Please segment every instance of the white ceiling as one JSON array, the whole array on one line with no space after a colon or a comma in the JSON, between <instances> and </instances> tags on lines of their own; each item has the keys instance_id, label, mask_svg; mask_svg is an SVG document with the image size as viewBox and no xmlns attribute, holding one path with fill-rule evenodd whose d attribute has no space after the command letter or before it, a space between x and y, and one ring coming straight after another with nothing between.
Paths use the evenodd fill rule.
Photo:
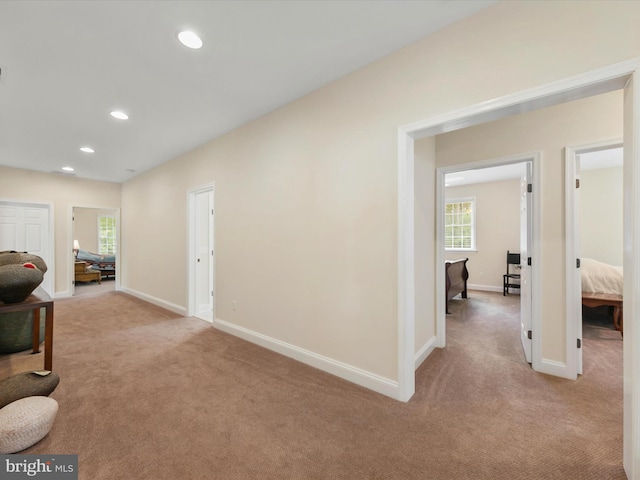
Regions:
<instances>
[{"instance_id":1,"label":"white ceiling","mask_svg":"<svg viewBox=\"0 0 640 480\"><path fill-rule=\"evenodd\" d=\"M524 162L494 167L489 167L452 173L445 175L445 186L449 187L453 187L471 184L490 182L521 178L526 173Z\"/></svg>"},{"instance_id":2,"label":"white ceiling","mask_svg":"<svg viewBox=\"0 0 640 480\"><path fill-rule=\"evenodd\" d=\"M623 166L623 147L596 151L587 153L583 153L579 155L580 167L581 170L587 170L618 167Z\"/></svg>"},{"instance_id":3,"label":"white ceiling","mask_svg":"<svg viewBox=\"0 0 640 480\"><path fill-rule=\"evenodd\" d=\"M495 3L491 0L368 1L150 1L11 1L0 0L0 165L57 173L64 166L73 166L77 177L122 182L275 109L443 27ZM201 50L189 50L177 42L176 33L184 28L196 31L205 42ZM121 122L108 116L113 109L123 109L131 118ZM78 151L82 145L96 149L93 155Z\"/></svg>"}]
</instances>

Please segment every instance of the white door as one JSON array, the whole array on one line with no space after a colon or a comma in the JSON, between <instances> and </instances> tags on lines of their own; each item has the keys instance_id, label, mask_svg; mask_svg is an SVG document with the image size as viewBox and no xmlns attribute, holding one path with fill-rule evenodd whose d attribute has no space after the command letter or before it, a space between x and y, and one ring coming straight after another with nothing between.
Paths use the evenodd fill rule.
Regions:
<instances>
[{"instance_id":1,"label":"white door","mask_svg":"<svg viewBox=\"0 0 640 480\"><path fill-rule=\"evenodd\" d=\"M208 190L196 194L195 199L196 214L195 231L195 251L196 255L195 274L195 316L213 322L214 279L213 272L213 192Z\"/></svg>"},{"instance_id":2,"label":"white door","mask_svg":"<svg viewBox=\"0 0 640 480\"><path fill-rule=\"evenodd\" d=\"M7 250L12 250L31 253L40 256L45 262L49 269L53 264L50 242L49 207L40 205L35 205L7 202L0 202L0 251ZM53 298L53 290L52 271L48 269L41 286Z\"/></svg>"},{"instance_id":3,"label":"white door","mask_svg":"<svg viewBox=\"0 0 640 480\"><path fill-rule=\"evenodd\" d=\"M530 255L532 224L532 166L531 162L526 162L526 174L521 178L520 199L520 250L521 260L520 277L521 335L521 339L526 361L532 363L532 352L531 301L531 267L529 259Z\"/></svg>"}]
</instances>

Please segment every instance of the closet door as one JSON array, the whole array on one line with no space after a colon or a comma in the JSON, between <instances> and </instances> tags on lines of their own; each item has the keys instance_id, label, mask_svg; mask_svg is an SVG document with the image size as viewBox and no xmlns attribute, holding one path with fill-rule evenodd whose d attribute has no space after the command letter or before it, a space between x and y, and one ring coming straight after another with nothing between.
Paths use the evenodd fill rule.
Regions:
<instances>
[{"instance_id":1,"label":"closet door","mask_svg":"<svg viewBox=\"0 0 640 480\"><path fill-rule=\"evenodd\" d=\"M41 256L49 268L52 264L50 239L49 206L4 202L0 202L0 251L12 250L30 253ZM49 295L53 297L53 286L52 273L49 269L44 278L42 286Z\"/></svg>"}]
</instances>

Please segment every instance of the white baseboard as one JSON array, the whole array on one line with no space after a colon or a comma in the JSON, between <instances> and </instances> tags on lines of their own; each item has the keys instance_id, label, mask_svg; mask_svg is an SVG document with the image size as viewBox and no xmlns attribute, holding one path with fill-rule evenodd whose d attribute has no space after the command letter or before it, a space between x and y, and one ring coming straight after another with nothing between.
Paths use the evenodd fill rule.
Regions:
<instances>
[{"instance_id":1,"label":"white baseboard","mask_svg":"<svg viewBox=\"0 0 640 480\"><path fill-rule=\"evenodd\" d=\"M145 301L152 304L166 309L182 316L186 316L187 312L186 308L181 306L138 291L126 287L122 287L118 290L123 292Z\"/></svg>"},{"instance_id":2,"label":"white baseboard","mask_svg":"<svg viewBox=\"0 0 640 480\"><path fill-rule=\"evenodd\" d=\"M433 351L436 347L437 342L437 338L438 337L434 336L429 339L421 349L416 353L415 358L414 367L416 371L420 366Z\"/></svg>"},{"instance_id":3,"label":"white baseboard","mask_svg":"<svg viewBox=\"0 0 640 480\"><path fill-rule=\"evenodd\" d=\"M400 392L398 382L391 380L344 363L281 341L220 319L213 321L213 326L225 332L283 355L336 376L394 399L399 399Z\"/></svg>"},{"instance_id":4,"label":"white baseboard","mask_svg":"<svg viewBox=\"0 0 640 480\"><path fill-rule=\"evenodd\" d=\"M59 299L71 297L71 294L69 290L67 290L65 291L55 292L54 294L54 298L57 299Z\"/></svg>"}]
</instances>

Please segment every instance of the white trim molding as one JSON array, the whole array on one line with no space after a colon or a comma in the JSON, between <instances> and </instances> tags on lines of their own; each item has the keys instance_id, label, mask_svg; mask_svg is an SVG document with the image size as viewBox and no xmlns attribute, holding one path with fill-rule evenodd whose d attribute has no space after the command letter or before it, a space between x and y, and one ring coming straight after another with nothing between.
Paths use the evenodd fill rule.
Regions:
<instances>
[{"instance_id":1,"label":"white trim molding","mask_svg":"<svg viewBox=\"0 0 640 480\"><path fill-rule=\"evenodd\" d=\"M640 355L638 351L640 344L640 329L637 324L640 313L640 297L637 293L640 286L640 114L640 60L625 86L624 95L624 145L623 178L623 221L624 225L623 244L624 286L624 321L623 357L624 412L623 439L624 446L623 461L625 471L629 479L640 479Z\"/></svg>"},{"instance_id":2,"label":"white trim molding","mask_svg":"<svg viewBox=\"0 0 640 480\"><path fill-rule=\"evenodd\" d=\"M398 294L399 360L405 365L399 365L399 371L406 375L399 375L400 390L409 397L413 394L415 378L409 379L406 371L413 362L405 351L410 349L415 335L413 319L414 299L414 278L413 209L414 194L413 157L413 139L422 138L460 129L503 118L508 116L623 88L628 79L640 64L640 57L623 62L478 104L399 127L398 132L398 261ZM443 185L440 178L436 186L437 202L441 201ZM442 282L436 282L437 300L444 294ZM441 240L437 238L436 247L438 253L441 249ZM438 317L442 314L437 312Z\"/></svg>"},{"instance_id":3,"label":"white trim molding","mask_svg":"<svg viewBox=\"0 0 640 480\"><path fill-rule=\"evenodd\" d=\"M437 347L437 338L438 337L434 336L429 339L421 349L415 354L414 369L417 370L418 368Z\"/></svg>"},{"instance_id":4,"label":"white trim molding","mask_svg":"<svg viewBox=\"0 0 640 480\"><path fill-rule=\"evenodd\" d=\"M566 327L566 343L568 378L577 378L577 375L582 373L582 351L577 346L576 338L582 340L582 326L581 293L580 270L576 268L576 259L580 258L581 254L579 245L580 233L577 229L576 221L579 217L575 180L577 175L577 158L581 154L619 147L623 147L623 138L616 138L611 140L576 146L568 146L564 148L565 178L565 269L566 287L565 315L567 320Z\"/></svg>"},{"instance_id":5,"label":"white trim molding","mask_svg":"<svg viewBox=\"0 0 640 480\"><path fill-rule=\"evenodd\" d=\"M389 397L396 399L398 395L398 382L380 376L336 360L299 347L217 318L213 323L214 327L227 333L303 363Z\"/></svg>"},{"instance_id":6,"label":"white trim molding","mask_svg":"<svg viewBox=\"0 0 640 480\"><path fill-rule=\"evenodd\" d=\"M407 401L412 397L415 391L415 362L414 358L415 340L415 277L414 204L415 200L414 183L414 141L412 136L400 129L398 133L398 153L400 161L398 165L398 388L398 400Z\"/></svg>"},{"instance_id":7,"label":"white trim molding","mask_svg":"<svg viewBox=\"0 0 640 480\"><path fill-rule=\"evenodd\" d=\"M68 234L68 242L66 250L66 263L69 267L68 269L66 282L67 290L56 293L56 298L62 298L68 296L73 296L74 292L75 271L74 268L75 258L73 252L74 222L74 209L112 210L116 220L116 258L117 266L114 287L117 292L121 290L122 266L124 263L122 261L121 211L120 207L80 204L69 204L67 209L68 221L67 230Z\"/></svg>"},{"instance_id":8,"label":"white trim molding","mask_svg":"<svg viewBox=\"0 0 640 480\"><path fill-rule=\"evenodd\" d=\"M436 228L436 279L445 278L445 251L443 243L444 235L444 217L441 213L445 206L444 183L446 174L463 171L514 164L515 163L531 162L532 166L533 196L533 232L530 249L532 261L531 274L532 298L540 298L540 284L539 265L540 251L541 201L540 188L541 152L531 152L477 161L437 168L436 173L437 196L436 203L437 207ZM532 343L532 367L538 371L542 368L541 345L541 335L535 333L541 332L540 305L536 302L532 302L531 309L531 328L534 333ZM437 287L441 287L436 296L436 328L438 339L437 344L441 347L446 346L446 319L443 282L437 282Z\"/></svg>"},{"instance_id":9,"label":"white trim molding","mask_svg":"<svg viewBox=\"0 0 640 480\"><path fill-rule=\"evenodd\" d=\"M398 357L398 375L400 399L407 402L415 392L415 357L413 353L415 337L415 283L414 268L415 256L414 233L414 173L413 140L443 133L570 101L625 88L631 95L625 95L625 241L625 299L625 317L629 324L624 337L624 468L629 478L640 478L640 380L638 376L640 369L640 330L636 323L640 310L640 297L635 294L640 272L640 195L640 88L638 79L640 75L640 57L638 57L492 100L427 118L398 128ZM443 282L436 280L436 317L442 317L440 309L444 292ZM436 208L442 208L442 178L436 183ZM543 360L537 369L562 370L562 366ZM442 239L436 239L435 253L438 263L442 258ZM540 348L540 343L534 338L532 349ZM436 326L438 337L445 335Z\"/></svg>"},{"instance_id":10,"label":"white trim molding","mask_svg":"<svg viewBox=\"0 0 640 480\"><path fill-rule=\"evenodd\" d=\"M121 287L120 291L142 300L149 303L160 307L173 312L181 316L187 316L187 312L185 307L169 302L148 294L126 287Z\"/></svg>"}]
</instances>

